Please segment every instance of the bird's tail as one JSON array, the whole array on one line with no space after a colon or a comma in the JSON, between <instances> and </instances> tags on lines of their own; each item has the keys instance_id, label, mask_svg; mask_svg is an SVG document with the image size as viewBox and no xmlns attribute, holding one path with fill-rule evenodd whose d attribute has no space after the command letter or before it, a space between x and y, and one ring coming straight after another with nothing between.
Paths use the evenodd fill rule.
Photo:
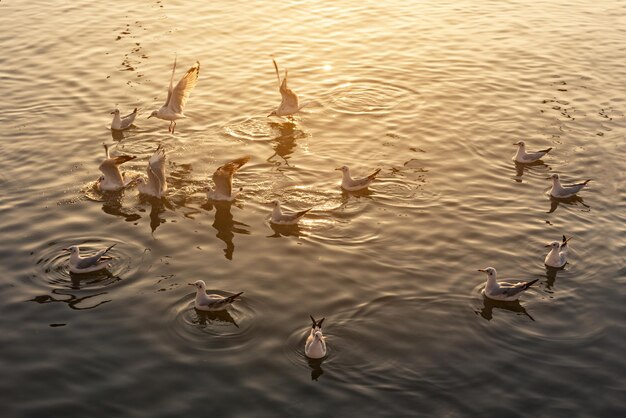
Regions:
<instances>
[{"instance_id":1,"label":"bird's tail","mask_svg":"<svg viewBox=\"0 0 626 418\"><path fill-rule=\"evenodd\" d=\"M237 297L238 297L244 293L245 292L240 292L236 294L228 297L227 300L228 303L231 303L235 301Z\"/></svg>"},{"instance_id":2,"label":"bird's tail","mask_svg":"<svg viewBox=\"0 0 626 418\"><path fill-rule=\"evenodd\" d=\"M540 152L549 153L553 148L551 147L543 150L537 151Z\"/></svg>"},{"instance_id":3,"label":"bird's tail","mask_svg":"<svg viewBox=\"0 0 626 418\"><path fill-rule=\"evenodd\" d=\"M297 212L296 211L296 216L299 218L303 216L308 212L314 208L310 208L305 210Z\"/></svg>"},{"instance_id":4,"label":"bird's tail","mask_svg":"<svg viewBox=\"0 0 626 418\"><path fill-rule=\"evenodd\" d=\"M588 179L582 183L585 185L587 185L587 183L588 183L593 179Z\"/></svg>"},{"instance_id":5,"label":"bird's tail","mask_svg":"<svg viewBox=\"0 0 626 418\"><path fill-rule=\"evenodd\" d=\"M105 250L102 255L106 254L107 252L117 245L117 243L116 243L112 245L105 249Z\"/></svg>"},{"instance_id":6,"label":"bird's tail","mask_svg":"<svg viewBox=\"0 0 626 418\"><path fill-rule=\"evenodd\" d=\"M378 169L373 172L373 173L368 176L368 179L374 179L378 174L381 170L379 167Z\"/></svg>"},{"instance_id":7,"label":"bird's tail","mask_svg":"<svg viewBox=\"0 0 626 418\"><path fill-rule=\"evenodd\" d=\"M536 279L534 280L529 282L524 285L524 290L528 289L529 288L540 279Z\"/></svg>"}]
</instances>

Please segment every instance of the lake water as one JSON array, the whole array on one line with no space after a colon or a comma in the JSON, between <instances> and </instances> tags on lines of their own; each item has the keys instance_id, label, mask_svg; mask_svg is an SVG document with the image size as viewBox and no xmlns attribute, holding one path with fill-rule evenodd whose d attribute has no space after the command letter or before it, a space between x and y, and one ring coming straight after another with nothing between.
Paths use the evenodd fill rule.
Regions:
<instances>
[{"instance_id":1,"label":"lake water","mask_svg":"<svg viewBox=\"0 0 626 418\"><path fill-rule=\"evenodd\" d=\"M626 102L626 1L260 1L5 1L0 2L0 76L3 98L0 141L0 258L2 265L0 319L0 403L3 417L179 417L184 415L249 417L358 416L610 417L625 414L626 220L625 168ZM107 197L93 190L106 141L114 153L139 157L123 165L128 172L142 173L157 144L163 144L168 154L168 195L162 200L140 197L135 189ZM167 132L167 122L146 117L164 101L175 54L178 58L177 78L198 59L201 76L173 136ZM216 167L243 154L253 156L234 181L244 191L233 205L211 205L203 191ZM83 277L70 276L64 248L75 243L92 250L116 243L110 272ZM492 303L480 296L486 277L476 269L495 266L502 277L540 281L515 304ZM311 104L292 120L266 117L280 102L271 55L290 73L290 87ZM186 283L203 278L211 291L227 295L244 290L243 299L221 314L198 313L193 307L194 290ZM321 363L308 363L302 351L311 316L323 317L330 355ZM360 175L382 168L379 178L365 194L342 193L336 167L346 164ZM545 195L554 171L567 181L593 180L576 200L554 203ZM545 243L572 235L570 263L555 275L545 272ZM315 207L298 228L273 228L268 220L273 198L294 210ZM520 138L532 149L554 148L542 165L517 170L511 159ZM124 113L140 107L134 129L113 136L108 128L115 105Z\"/></svg>"}]
</instances>

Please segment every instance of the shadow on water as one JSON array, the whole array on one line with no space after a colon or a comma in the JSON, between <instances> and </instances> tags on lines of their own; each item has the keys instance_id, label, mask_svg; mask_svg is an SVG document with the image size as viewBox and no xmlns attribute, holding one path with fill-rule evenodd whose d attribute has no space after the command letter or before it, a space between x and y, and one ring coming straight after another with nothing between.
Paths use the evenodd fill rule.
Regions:
<instances>
[{"instance_id":1,"label":"shadow on water","mask_svg":"<svg viewBox=\"0 0 626 418\"><path fill-rule=\"evenodd\" d=\"M324 360L324 358L320 359L307 359L308 366L311 368L311 379L315 381L324 374L324 372L321 366Z\"/></svg>"},{"instance_id":2,"label":"shadow on water","mask_svg":"<svg viewBox=\"0 0 626 418\"><path fill-rule=\"evenodd\" d=\"M278 225L270 222L270 227L275 233L266 237L271 238L276 238L293 236L294 237L299 237L303 235L303 230L298 224L292 225Z\"/></svg>"},{"instance_id":3,"label":"shadow on water","mask_svg":"<svg viewBox=\"0 0 626 418\"><path fill-rule=\"evenodd\" d=\"M522 178L526 170L531 171L534 169L541 167L546 169L544 170L549 170L549 166L540 160L533 163L529 163L525 164L524 163L514 162L516 171L516 176L515 181L522 184Z\"/></svg>"},{"instance_id":4,"label":"shadow on water","mask_svg":"<svg viewBox=\"0 0 626 418\"><path fill-rule=\"evenodd\" d=\"M86 306L82 307L78 305L92 298L107 294L107 292L103 292L92 295L81 297L79 297L71 293L62 293L61 289L54 289L50 292L55 295L66 297L65 299L58 299L51 295L40 295L28 300L42 304L48 303L59 302L66 303L72 310L82 310L93 309L111 301L110 299L101 301L91 306Z\"/></svg>"},{"instance_id":5,"label":"shadow on water","mask_svg":"<svg viewBox=\"0 0 626 418\"><path fill-rule=\"evenodd\" d=\"M232 202L220 201L206 202L201 208L211 211L215 208L215 217L212 225L217 231L216 237L223 241L227 245L224 249L224 255L228 260L232 260L235 247L233 240L235 233L249 235L250 231L244 228L249 228L249 225L236 221L231 213Z\"/></svg>"},{"instance_id":6,"label":"shadow on water","mask_svg":"<svg viewBox=\"0 0 626 418\"><path fill-rule=\"evenodd\" d=\"M512 312L521 314L526 316L534 321L533 317L527 313L526 309L521 305L519 301L498 301L483 297L483 307L474 312L481 315L480 316L489 321L493 318L493 312L494 308L505 310Z\"/></svg>"},{"instance_id":7,"label":"shadow on water","mask_svg":"<svg viewBox=\"0 0 626 418\"><path fill-rule=\"evenodd\" d=\"M577 206L578 204L582 205L585 209L585 211L590 211L591 207L583 202L583 198L577 195L567 198L560 199L550 196L550 201L551 205L549 211L546 213L552 213L556 211L560 204L564 204L573 206Z\"/></svg>"},{"instance_id":8,"label":"shadow on water","mask_svg":"<svg viewBox=\"0 0 626 418\"><path fill-rule=\"evenodd\" d=\"M103 199L102 210L104 213L116 216L123 218L128 222L133 222L138 220L142 217L139 214L127 209L122 206L122 192L104 192L103 195Z\"/></svg>"},{"instance_id":9,"label":"shadow on water","mask_svg":"<svg viewBox=\"0 0 626 418\"><path fill-rule=\"evenodd\" d=\"M125 137L124 135L124 131L117 130L111 129L111 135L113 140L117 142L118 142L122 141Z\"/></svg>"},{"instance_id":10,"label":"shadow on water","mask_svg":"<svg viewBox=\"0 0 626 418\"><path fill-rule=\"evenodd\" d=\"M277 165L283 164L275 159L278 157L283 160L285 165L289 166L288 158L293 152L297 145L296 140L300 138L306 137L306 133L298 128L296 124L291 121L281 123L273 122L269 122L270 128L278 134L272 139L272 145L274 152L266 161L274 163Z\"/></svg>"},{"instance_id":11,"label":"shadow on water","mask_svg":"<svg viewBox=\"0 0 626 418\"><path fill-rule=\"evenodd\" d=\"M565 266L565 265L562 267L558 268L547 266L545 266L546 270L546 275L547 279L546 284L546 288L547 290L551 290L555 283L556 278L559 271L564 270Z\"/></svg>"},{"instance_id":12,"label":"shadow on water","mask_svg":"<svg viewBox=\"0 0 626 418\"><path fill-rule=\"evenodd\" d=\"M215 322L228 323L233 324L235 327L240 328L236 321L226 309L218 311L201 311L194 308L197 315L197 317L194 323L200 326L206 326L214 324Z\"/></svg>"}]
</instances>

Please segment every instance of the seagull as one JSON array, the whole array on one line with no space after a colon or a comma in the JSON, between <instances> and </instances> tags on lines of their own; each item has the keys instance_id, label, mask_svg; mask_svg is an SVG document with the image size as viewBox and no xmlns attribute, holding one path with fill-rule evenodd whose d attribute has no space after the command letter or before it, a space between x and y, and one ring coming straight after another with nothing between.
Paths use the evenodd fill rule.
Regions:
<instances>
[{"instance_id":1,"label":"seagull","mask_svg":"<svg viewBox=\"0 0 626 418\"><path fill-rule=\"evenodd\" d=\"M106 159L100 164L99 168L103 175L98 178L96 185L99 191L118 191L123 189L132 184L134 180L125 180L125 172L123 176L119 170L119 165L136 158L135 156L122 155L115 157L110 157L109 152L108 145L104 144Z\"/></svg>"},{"instance_id":2,"label":"seagull","mask_svg":"<svg viewBox=\"0 0 626 418\"><path fill-rule=\"evenodd\" d=\"M490 299L504 301L514 301L518 299L522 292L528 289L533 284L539 280L537 279L527 282L507 283L509 282L496 282L496 277L497 273L495 268L491 267L477 270L481 272L487 273L488 277L484 291L485 296Z\"/></svg>"},{"instance_id":3,"label":"seagull","mask_svg":"<svg viewBox=\"0 0 626 418\"><path fill-rule=\"evenodd\" d=\"M232 189L232 180L235 173L245 164L251 159L248 155L229 162L217 168L212 177L215 186L215 190L207 186L207 196L210 200L233 201L241 190L233 192Z\"/></svg>"},{"instance_id":4,"label":"seagull","mask_svg":"<svg viewBox=\"0 0 626 418\"><path fill-rule=\"evenodd\" d=\"M562 242L554 241L544 247L551 248L550 252L546 255L544 262L546 266L554 268L560 268L564 266L567 262L568 250L567 243L572 237L568 239L563 235Z\"/></svg>"},{"instance_id":5,"label":"seagull","mask_svg":"<svg viewBox=\"0 0 626 418\"><path fill-rule=\"evenodd\" d=\"M147 170L147 183L145 178L141 177L136 180L139 192L145 194L160 198L164 195L167 190L167 184L165 176L165 170L166 156L165 151L160 144L149 160Z\"/></svg>"},{"instance_id":6,"label":"seagull","mask_svg":"<svg viewBox=\"0 0 626 418\"><path fill-rule=\"evenodd\" d=\"M308 104L307 103L300 105L298 95L287 87L288 71L285 69L285 75L281 82L277 62L273 58L272 60L275 68L279 86L279 90L282 98L281 102L277 109L271 112L268 116L290 116L296 113Z\"/></svg>"},{"instance_id":7,"label":"seagull","mask_svg":"<svg viewBox=\"0 0 626 418\"><path fill-rule=\"evenodd\" d=\"M113 119L111 125L111 129L118 131L125 130L131 127L137 115L138 108L135 108L133 112L125 116L121 117L119 109L116 108L111 114L114 114Z\"/></svg>"},{"instance_id":8,"label":"seagull","mask_svg":"<svg viewBox=\"0 0 626 418\"><path fill-rule=\"evenodd\" d=\"M343 175L341 186L344 189L348 191L356 191L366 189L376 177L381 170L380 168L376 170L371 174L366 177L362 178L354 179L351 177L349 167L343 166L334 170L342 171Z\"/></svg>"},{"instance_id":9,"label":"seagull","mask_svg":"<svg viewBox=\"0 0 626 418\"><path fill-rule=\"evenodd\" d=\"M312 323L312 327L306 341L305 346L305 354L308 358L315 359L320 359L326 356L327 351L325 339L323 335L321 330L322 324L325 318L320 319L322 320L317 321L311 316Z\"/></svg>"},{"instance_id":10,"label":"seagull","mask_svg":"<svg viewBox=\"0 0 626 418\"><path fill-rule=\"evenodd\" d=\"M170 125L167 131L173 134L176 126L176 120L182 118L186 117L183 112L187 101L190 95L191 91L197 83L200 65L199 60L189 69L173 89L173 82L176 65L176 57L173 68L168 91L168 95L164 105L158 110L153 111L148 118L155 117L164 120L170 120Z\"/></svg>"},{"instance_id":11,"label":"seagull","mask_svg":"<svg viewBox=\"0 0 626 418\"><path fill-rule=\"evenodd\" d=\"M116 245L115 243L107 248L99 250L95 255L83 257L80 256L80 250L79 246L75 245L62 249L70 252L70 257L69 264L71 273L89 273L105 269L111 266L107 262L113 258L104 255Z\"/></svg>"},{"instance_id":12,"label":"seagull","mask_svg":"<svg viewBox=\"0 0 626 418\"><path fill-rule=\"evenodd\" d=\"M193 283L188 283L188 285L196 287L196 295L194 303L194 307L198 310L205 311L217 311L224 310L229 305L233 303L243 292L238 293L234 295L226 297L215 294L206 294L206 283L202 280L198 280Z\"/></svg>"},{"instance_id":13,"label":"seagull","mask_svg":"<svg viewBox=\"0 0 626 418\"><path fill-rule=\"evenodd\" d=\"M581 183L574 184L565 186L561 185L558 174L554 173L548 178L552 178L553 183L552 187L550 191L550 195L555 198L568 198L573 196L584 188L591 179L589 179Z\"/></svg>"},{"instance_id":14,"label":"seagull","mask_svg":"<svg viewBox=\"0 0 626 418\"><path fill-rule=\"evenodd\" d=\"M310 208L302 211L291 213L283 213L281 209L281 203L277 200L275 200L270 203L274 206L271 216L271 222L278 225L293 225L297 224L300 219L308 212L313 208Z\"/></svg>"},{"instance_id":15,"label":"seagull","mask_svg":"<svg viewBox=\"0 0 626 418\"><path fill-rule=\"evenodd\" d=\"M515 162L525 164L533 163L538 161L548 153L552 150L552 147L542 150L534 152L526 152L525 143L524 141L519 141L513 144L518 146L518 150L513 158Z\"/></svg>"}]
</instances>

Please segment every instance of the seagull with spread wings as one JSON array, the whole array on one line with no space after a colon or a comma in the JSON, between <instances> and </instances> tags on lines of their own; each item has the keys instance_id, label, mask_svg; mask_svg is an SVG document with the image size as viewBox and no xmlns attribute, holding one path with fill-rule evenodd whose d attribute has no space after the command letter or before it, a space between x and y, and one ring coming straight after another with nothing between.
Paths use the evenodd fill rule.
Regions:
<instances>
[{"instance_id":1,"label":"seagull with spread wings","mask_svg":"<svg viewBox=\"0 0 626 418\"><path fill-rule=\"evenodd\" d=\"M120 173L119 165L136 158L135 156L122 155L115 157L110 157L108 146L109 145L103 144L105 149L106 157L104 161L100 164L99 168L103 175L99 177L96 183L97 189L101 191L119 191L133 184L133 179L126 180L125 174Z\"/></svg>"},{"instance_id":2,"label":"seagull with spread wings","mask_svg":"<svg viewBox=\"0 0 626 418\"><path fill-rule=\"evenodd\" d=\"M285 75L281 82L278 67L276 60L272 59L275 68L278 81L279 89L282 99L280 104L277 109L271 112L268 116L290 116L300 111L307 103L300 105L298 95L292 90L287 87L288 75L288 71L285 69Z\"/></svg>"},{"instance_id":3,"label":"seagull with spread wings","mask_svg":"<svg viewBox=\"0 0 626 418\"><path fill-rule=\"evenodd\" d=\"M240 168L250 160L250 156L245 156L231 161L217 168L212 177L215 188L207 187L207 196L209 200L226 201L233 201L237 196L240 190L233 192L232 185L233 176Z\"/></svg>"},{"instance_id":4,"label":"seagull with spread wings","mask_svg":"<svg viewBox=\"0 0 626 418\"><path fill-rule=\"evenodd\" d=\"M139 192L159 198L163 197L167 189L167 184L165 175L166 153L160 144L157 149L148 162L147 173L147 181L145 178L141 177L137 179L138 187Z\"/></svg>"},{"instance_id":5,"label":"seagull with spread wings","mask_svg":"<svg viewBox=\"0 0 626 418\"><path fill-rule=\"evenodd\" d=\"M174 75L176 67L176 57L175 60L168 90L168 95L164 105L159 109L152 112L148 118L155 117L164 120L170 121L170 125L167 131L173 134L176 126L176 119L185 118L184 111L186 103L189 98L191 91L197 84L200 66L199 60L194 64L173 88Z\"/></svg>"}]
</instances>

